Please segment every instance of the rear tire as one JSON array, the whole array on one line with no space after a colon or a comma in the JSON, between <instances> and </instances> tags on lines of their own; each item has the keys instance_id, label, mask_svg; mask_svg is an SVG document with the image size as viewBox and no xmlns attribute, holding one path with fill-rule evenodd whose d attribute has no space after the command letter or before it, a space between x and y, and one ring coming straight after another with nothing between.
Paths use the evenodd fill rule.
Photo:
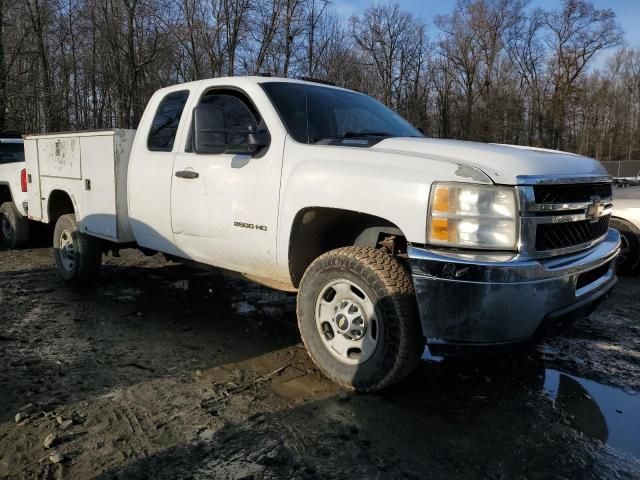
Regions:
<instances>
[{"instance_id":1,"label":"rear tire","mask_svg":"<svg viewBox=\"0 0 640 480\"><path fill-rule=\"evenodd\" d=\"M640 233L635 227L625 220L613 218L610 223L611 228L618 230L621 236L621 251L618 259L617 272L621 275L629 275L637 271L640 261Z\"/></svg>"},{"instance_id":2,"label":"rear tire","mask_svg":"<svg viewBox=\"0 0 640 480\"><path fill-rule=\"evenodd\" d=\"M355 246L333 250L317 258L307 269L300 284L297 307L298 322L302 339L311 358L322 372L333 381L348 389L369 392L380 390L404 378L415 368L424 349L425 342L417 312L417 304L411 276L406 267L395 258L379 250Z\"/></svg>"},{"instance_id":3,"label":"rear tire","mask_svg":"<svg viewBox=\"0 0 640 480\"><path fill-rule=\"evenodd\" d=\"M15 249L27 244L29 237L29 223L28 219L22 216L13 202L5 202L0 207L0 239L3 246L9 249Z\"/></svg>"},{"instance_id":4,"label":"rear tire","mask_svg":"<svg viewBox=\"0 0 640 480\"><path fill-rule=\"evenodd\" d=\"M55 225L53 238L54 256L59 274L66 283L79 286L92 282L98 276L102 261L102 245L99 239L81 233L78 229L75 215L67 214L60 217Z\"/></svg>"}]
</instances>

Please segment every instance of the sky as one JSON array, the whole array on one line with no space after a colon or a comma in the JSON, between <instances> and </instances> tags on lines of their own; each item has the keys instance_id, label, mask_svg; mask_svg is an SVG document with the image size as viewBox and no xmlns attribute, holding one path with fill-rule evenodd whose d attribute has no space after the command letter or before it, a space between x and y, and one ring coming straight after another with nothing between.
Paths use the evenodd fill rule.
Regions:
<instances>
[{"instance_id":1,"label":"sky","mask_svg":"<svg viewBox=\"0 0 640 480\"><path fill-rule=\"evenodd\" d=\"M608 8L613 10L624 32L627 44L632 47L640 47L640 0L591 0L597 8ZM430 26L435 15L451 13L456 5L456 0L397 0L400 6L423 20ZM386 0L382 2L378 0L334 0L333 5L340 14L347 17L359 13L369 6L374 4L387 3ZM531 8L539 7L549 11L559 8L560 0L530 0Z\"/></svg>"}]
</instances>

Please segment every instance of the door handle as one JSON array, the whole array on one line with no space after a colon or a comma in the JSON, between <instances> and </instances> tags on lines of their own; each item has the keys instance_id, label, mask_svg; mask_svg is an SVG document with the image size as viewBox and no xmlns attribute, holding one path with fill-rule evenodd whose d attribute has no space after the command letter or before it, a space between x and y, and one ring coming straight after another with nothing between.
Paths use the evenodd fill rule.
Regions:
<instances>
[{"instance_id":1,"label":"door handle","mask_svg":"<svg viewBox=\"0 0 640 480\"><path fill-rule=\"evenodd\" d=\"M179 178L190 179L195 179L199 177L199 173L189 170L185 170L181 171L177 171L175 172L175 176Z\"/></svg>"}]
</instances>

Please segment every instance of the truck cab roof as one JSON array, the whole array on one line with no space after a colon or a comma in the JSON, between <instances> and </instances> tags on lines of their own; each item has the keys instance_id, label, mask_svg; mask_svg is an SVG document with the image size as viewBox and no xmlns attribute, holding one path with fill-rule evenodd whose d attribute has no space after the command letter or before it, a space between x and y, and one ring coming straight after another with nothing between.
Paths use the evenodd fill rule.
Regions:
<instances>
[{"instance_id":1,"label":"truck cab roof","mask_svg":"<svg viewBox=\"0 0 640 480\"><path fill-rule=\"evenodd\" d=\"M295 79L282 77L266 76L227 76L225 77L216 77L173 85L156 91L156 94L165 92L169 92L179 90L186 88L191 89L209 85L214 86L219 85L243 87L250 84L255 85L270 83L284 83L309 84L342 90L347 90L318 80L318 81L307 79Z\"/></svg>"}]
</instances>

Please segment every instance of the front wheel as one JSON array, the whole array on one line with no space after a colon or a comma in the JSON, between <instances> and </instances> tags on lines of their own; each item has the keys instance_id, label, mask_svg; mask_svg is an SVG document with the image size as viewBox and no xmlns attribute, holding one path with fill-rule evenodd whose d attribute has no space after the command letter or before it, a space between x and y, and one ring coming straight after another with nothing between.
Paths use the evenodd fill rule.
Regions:
<instances>
[{"instance_id":1,"label":"front wheel","mask_svg":"<svg viewBox=\"0 0 640 480\"><path fill-rule=\"evenodd\" d=\"M298 323L303 341L311 358L325 375L342 386L357 391L370 392L382 389L402 379L414 369L424 348L425 343L417 313L417 306L411 277L406 267L395 258L381 251L365 247L345 247L328 252L315 260L306 271L300 284L297 308Z\"/></svg>"},{"instance_id":2,"label":"front wheel","mask_svg":"<svg viewBox=\"0 0 640 480\"><path fill-rule=\"evenodd\" d=\"M99 239L83 234L78 229L74 214L67 214L60 217L56 222L53 240L54 256L59 274L65 282L74 285L82 285L92 282L97 276L101 267L102 257L101 243Z\"/></svg>"},{"instance_id":3,"label":"front wheel","mask_svg":"<svg viewBox=\"0 0 640 480\"><path fill-rule=\"evenodd\" d=\"M13 202L5 202L0 207L0 240L3 246L10 249L18 248L26 244L29 238L29 220L21 215Z\"/></svg>"}]
</instances>

